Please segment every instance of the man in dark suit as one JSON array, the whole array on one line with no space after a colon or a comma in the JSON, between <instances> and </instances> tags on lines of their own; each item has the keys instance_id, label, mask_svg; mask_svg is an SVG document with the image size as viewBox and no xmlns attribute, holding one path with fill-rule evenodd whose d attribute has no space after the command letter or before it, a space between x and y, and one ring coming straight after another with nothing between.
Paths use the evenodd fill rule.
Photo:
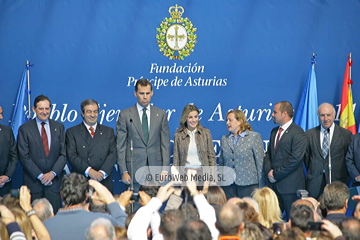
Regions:
<instances>
[{"instance_id":1,"label":"man in dark suit","mask_svg":"<svg viewBox=\"0 0 360 240\"><path fill-rule=\"evenodd\" d=\"M356 134L351 136L351 140L348 149L346 156L346 164L350 177L352 181L352 187L355 187L360 186L360 132Z\"/></svg>"},{"instance_id":2,"label":"man in dark suit","mask_svg":"<svg viewBox=\"0 0 360 240\"><path fill-rule=\"evenodd\" d=\"M66 163L65 138L64 124L49 119L51 102L49 98L43 95L40 95L35 98L34 103L33 110L36 115L36 118L20 126L18 134L18 149L19 159L23 167L24 173L24 185L28 186L32 195L32 200L47 197L54 209L54 214L62 206L59 192L62 178L63 178L63 169Z\"/></svg>"},{"instance_id":3,"label":"man in dark suit","mask_svg":"<svg viewBox=\"0 0 360 240\"><path fill-rule=\"evenodd\" d=\"M351 137L351 132L348 130L340 127L334 123L335 115L336 113L334 107L328 103L322 103L318 109L318 115L321 125L306 131L306 135L308 143L305 158L305 164L308 171L307 184L307 189L310 197L318 198L323 193L325 186L331 182L338 181L348 184L348 180L349 180L345 162L345 158Z\"/></svg>"},{"instance_id":4,"label":"man in dark suit","mask_svg":"<svg viewBox=\"0 0 360 240\"><path fill-rule=\"evenodd\" d=\"M0 124L0 197L4 196L4 195L9 193L12 187L11 179L16 169L17 163L17 155L16 144L13 132L11 128L7 126ZM3 111L0 105L0 120L3 120L3 115L2 117Z\"/></svg>"},{"instance_id":5,"label":"man in dark suit","mask_svg":"<svg viewBox=\"0 0 360 240\"><path fill-rule=\"evenodd\" d=\"M279 126L272 129L270 137L270 144L267 150L264 160L264 168L269 180L269 187L272 188L278 197L281 210L285 210L287 219L289 217L291 205L297 198L296 191L305 188L305 178L302 166L306 148L306 139L303 129L292 122L293 112L292 104L286 101L278 102L274 107L273 118L274 123L278 124Z\"/></svg>"},{"instance_id":6,"label":"man in dark suit","mask_svg":"<svg viewBox=\"0 0 360 240\"><path fill-rule=\"evenodd\" d=\"M71 128L66 131L66 145L67 159L72 167L72 171L84 175L89 178L99 181L112 192L113 188L112 177L112 169L116 161L116 143L113 129L109 127L102 125L97 122L98 118L99 107L98 102L92 99L86 99L80 105L82 113L83 122Z\"/></svg>"},{"instance_id":7,"label":"man in dark suit","mask_svg":"<svg viewBox=\"0 0 360 240\"><path fill-rule=\"evenodd\" d=\"M120 112L116 126L117 138L117 159L122 176L122 181L129 185L131 181L136 182L130 175L131 167L131 161L133 161L133 171L134 175L139 168L146 166L159 166L160 171L156 172L152 169L148 170L152 175L159 174L161 180L166 178L170 160L170 138L168 122L165 111L151 105L150 103L153 92L151 83L145 79L141 79L136 82L134 95L137 97L137 104ZM135 192L137 192L139 185L135 183ZM145 175L140 174L140 177ZM132 147L133 152L130 151Z\"/></svg>"}]
</instances>

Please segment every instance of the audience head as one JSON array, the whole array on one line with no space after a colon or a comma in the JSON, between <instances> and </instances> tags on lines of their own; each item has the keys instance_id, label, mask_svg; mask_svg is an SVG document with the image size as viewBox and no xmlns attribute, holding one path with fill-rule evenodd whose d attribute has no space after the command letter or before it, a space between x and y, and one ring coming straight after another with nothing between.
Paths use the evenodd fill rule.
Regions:
<instances>
[{"instance_id":1,"label":"audience head","mask_svg":"<svg viewBox=\"0 0 360 240\"><path fill-rule=\"evenodd\" d=\"M305 233L306 232L310 232L309 228L308 227L308 223L314 221L314 214L312 209L307 205L294 205L291 207L290 214L290 221L291 227L297 227Z\"/></svg>"},{"instance_id":2,"label":"audience head","mask_svg":"<svg viewBox=\"0 0 360 240\"><path fill-rule=\"evenodd\" d=\"M293 227L288 229L287 229L283 231L282 232L277 239L278 240L306 240L306 238L302 231L298 228L297 227Z\"/></svg>"},{"instance_id":3,"label":"audience head","mask_svg":"<svg viewBox=\"0 0 360 240\"><path fill-rule=\"evenodd\" d=\"M90 227L86 230L85 235L85 239L88 240L116 240L115 234L115 230L110 220L103 218L98 218L91 223Z\"/></svg>"},{"instance_id":4,"label":"audience head","mask_svg":"<svg viewBox=\"0 0 360 240\"><path fill-rule=\"evenodd\" d=\"M188 203L184 203L180 206L180 210L183 214L185 217L185 219L195 219L199 218L199 216L198 211L196 207L193 203L189 202Z\"/></svg>"},{"instance_id":5,"label":"audience head","mask_svg":"<svg viewBox=\"0 0 360 240\"><path fill-rule=\"evenodd\" d=\"M86 200L89 187L88 181L86 177L80 174L76 173L70 173L72 174L65 175L63 178L60 191L65 207L70 206L78 204L85 203Z\"/></svg>"},{"instance_id":6,"label":"audience head","mask_svg":"<svg viewBox=\"0 0 360 240\"><path fill-rule=\"evenodd\" d=\"M177 210L167 210L163 212L161 216L161 220L159 230L163 236L164 240L168 240L175 239L177 230L183 223L185 219L183 214L180 210L176 209Z\"/></svg>"},{"instance_id":7,"label":"audience head","mask_svg":"<svg viewBox=\"0 0 360 240\"><path fill-rule=\"evenodd\" d=\"M244 221L255 223L258 223L259 221L258 217L259 217L258 213L255 210L255 209L246 202L241 202L237 203L237 205L240 209L242 212L244 219Z\"/></svg>"},{"instance_id":8,"label":"audience head","mask_svg":"<svg viewBox=\"0 0 360 240\"><path fill-rule=\"evenodd\" d=\"M343 234L346 240L358 240L360 237L360 220L356 218L350 217L352 218L346 218L341 222L339 227Z\"/></svg>"},{"instance_id":9,"label":"audience head","mask_svg":"<svg viewBox=\"0 0 360 240\"><path fill-rule=\"evenodd\" d=\"M217 221L216 222L216 227L219 231L219 234L223 236L227 235L232 236L239 236L241 231L243 230L244 224L243 216L239 207L233 204L229 203L228 203L223 206L219 212L216 217Z\"/></svg>"},{"instance_id":10,"label":"audience head","mask_svg":"<svg viewBox=\"0 0 360 240\"><path fill-rule=\"evenodd\" d=\"M259 206L257 202L251 197L243 197L245 198L241 198L246 202L251 206L252 206L257 213L259 213Z\"/></svg>"},{"instance_id":11,"label":"audience head","mask_svg":"<svg viewBox=\"0 0 360 240\"><path fill-rule=\"evenodd\" d=\"M248 240L261 240L263 239L263 235L261 231L257 225L253 223L247 222L245 224L244 230L240 232L242 233L240 235L241 239Z\"/></svg>"},{"instance_id":12,"label":"audience head","mask_svg":"<svg viewBox=\"0 0 360 240\"><path fill-rule=\"evenodd\" d=\"M41 198L39 199L35 199L32 203L33 210L34 210L41 221L44 221L54 216L53 208L50 202L45 198Z\"/></svg>"},{"instance_id":13,"label":"audience head","mask_svg":"<svg viewBox=\"0 0 360 240\"><path fill-rule=\"evenodd\" d=\"M22 209L15 207L11 209L12 214L14 215L15 221L17 224L18 222L19 227L24 234L26 239L29 240L33 239L32 238L32 226L30 220ZM0 239L5 240L10 239L8 233L7 229L5 225L6 224L0 224Z\"/></svg>"},{"instance_id":14,"label":"audience head","mask_svg":"<svg viewBox=\"0 0 360 240\"><path fill-rule=\"evenodd\" d=\"M255 190L252 197L253 197L255 201L259 204L259 222L264 226L267 228L271 228L273 224L274 223L278 222L282 222L281 213L277 196L273 190L267 187L263 187L263 188Z\"/></svg>"},{"instance_id":15,"label":"audience head","mask_svg":"<svg viewBox=\"0 0 360 240\"><path fill-rule=\"evenodd\" d=\"M98 200L95 200L91 198L89 200L89 211L94 212L110 213L109 212L109 211L106 204L105 203ZM97 192L93 193L96 194L96 193Z\"/></svg>"},{"instance_id":16,"label":"audience head","mask_svg":"<svg viewBox=\"0 0 360 240\"><path fill-rule=\"evenodd\" d=\"M194 220L189 220L184 222L182 226L177 230L176 237L177 240L212 240L211 232L210 231L207 225L202 220L198 219L192 219Z\"/></svg>"},{"instance_id":17,"label":"audience head","mask_svg":"<svg viewBox=\"0 0 360 240\"><path fill-rule=\"evenodd\" d=\"M305 205L312 209L312 210L316 210L314 209L314 205L311 202L306 199L300 199L296 200L296 201L292 203L292 207L301 205Z\"/></svg>"},{"instance_id":18,"label":"audience head","mask_svg":"<svg viewBox=\"0 0 360 240\"><path fill-rule=\"evenodd\" d=\"M340 182L331 182L333 183L327 185L324 189L324 194L323 192L324 199L324 203L328 211L331 211L344 209L345 212L347 207L349 196L350 196L350 192L348 188L344 183Z\"/></svg>"},{"instance_id":19,"label":"audience head","mask_svg":"<svg viewBox=\"0 0 360 240\"><path fill-rule=\"evenodd\" d=\"M208 190L206 194L205 195L206 198L210 205L211 204L217 204L222 206L223 205L227 202L226 196L223 190L220 186L212 185L208 187Z\"/></svg>"}]
</instances>

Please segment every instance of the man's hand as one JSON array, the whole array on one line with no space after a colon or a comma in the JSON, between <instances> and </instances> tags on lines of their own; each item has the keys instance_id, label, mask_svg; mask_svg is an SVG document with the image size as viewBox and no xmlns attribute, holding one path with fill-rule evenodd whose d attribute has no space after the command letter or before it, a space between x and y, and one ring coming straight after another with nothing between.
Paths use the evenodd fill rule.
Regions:
<instances>
[{"instance_id":1,"label":"man's hand","mask_svg":"<svg viewBox=\"0 0 360 240\"><path fill-rule=\"evenodd\" d=\"M160 174L160 182L165 182L167 179L168 173L166 171L162 171Z\"/></svg>"},{"instance_id":2,"label":"man's hand","mask_svg":"<svg viewBox=\"0 0 360 240\"><path fill-rule=\"evenodd\" d=\"M53 180L55 176L54 175L52 172L50 172L43 174L43 175L40 179L41 183L46 186L46 185L50 185L52 184L52 180Z\"/></svg>"},{"instance_id":3,"label":"man's hand","mask_svg":"<svg viewBox=\"0 0 360 240\"><path fill-rule=\"evenodd\" d=\"M9 177L5 175L1 175L3 176L0 176L0 188L4 186L5 184L9 179Z\"/></svg>"},{"instance_id":4,"label":"man's hand","mask_svg":"<svg viewBox=\"0 0 360 240\"><path fill-rule=\"evenodd\" d=\"M271 183L275 183L276 181L273 175L273 170L271 170L268 174L268 178Z\"/></svg>"},{"instance_id":5,"label":"man's hand","mask_svg":"<svg viewBox=\"0 0 360 240\"><path fill-rule=\"evenodd\" d=\"M323 229L329 232L330 234L334 239L338 237L343 235L341 231L338 226L331 222L327 220L323 219L322 221L323 223L321 227Z\"/></svg>"},{"instance_id":6,"label":"man's hand","mask_svg":"<svg viewBox=\"0 0 360 240\"><path fill-rule=\"evenodd\" d=\"M360 195L354 195L352 198L352 200L359 202L360 202Z\"/></svg>"},{"instance_id":7,"label":"man's hand","mask_svg":"<svg viewBox=\"0 0 360 240\"><path fill-rule=\"evenodd\" d=\"M130 184L131 182L131 178L128 172L126 172L122 174L122 182L124 182L126 184Z\"/></svg>"},{"instance_id":8,"label":"man's hand","mask_svg":"<svg viewBox=\"0 0 360 240\"><path fill-rule=\"evenodd\" d=\"M111 192L104 186L99 182L95 180L90 179L89 181L89 185L92 186L97 193L97 195L94 195L90 198L103 202L108 205L109 204L116 201Z\"/></svg>"},{"instance_id":9,"label":"man's hand","mask_svg":"<svg viewBox=\"0 0 360 240\"><path fill-rule=\"evenodd\" d=\"M92 179L98 181L102 181L104 176L103 175L102 173L91 168L90 169L88 173L88 174L91 178Z\"/></svg>"},{"instance_id":10,"label":"man's hand","mask_svg":"<svg viewBox=\"0 0 360 240\"><path fill-rule=\"evenodd\" d=\"M25 213L31 210L32 209L31 204L31 196L30 191L27 186L21 186L20 191L20 195L19 199L20 201L20 205L25 212Z\"/></svg>"},{"instance_id":11,"label":"man's hand","mask_svg":"<svg viewBox=\"0 0 360 240\"><path fill-rule=\"evenodd\" d=\"M133 202L130 199L133 193L132 191L128 190L123 192L122 192L118 199L117 200L117 201L120 205L121 206L125 207Z\"/></svg>"},{"instance_id":12,"label":"man's hand","mask_svg":"<svg viewBox=\"0 0 360 240\"><path fill-rule=\"evenodd\" d=\"M164 186L160 187L156 196L156 198L158 198L161 202L165 202L175 190L172 186L174 183L175 182L170 182Z\"/></svg>"},{"instance_id":13,"label":"man's hand","mask_svg":"<svg viewBox=\"0 0 360 240\"><path fill-rule=\"evenodd\" d=\"M355 180L358 182L360 182L360 175L356 177L355 176Z\"/></svg>"},{"instance_id":14,"label":"man's hand","mask_svg":"<svg viewBox=\"0 0 360 240\"><path fill-rule=\"evenodd\" d=\"M139 200L139 204L143 206L147 205L148 203L151 199L151 198L147 193L143 191L139 191L138 193L141 200L140 202Z\"/></svg>"},{"instance_id":15,"label":"man's hand","mask_svg":"<svg viewBox=\"0 0 360 240\"><path fill-rule=\"evenodd\" d=\"M8 225L10 223L15 222L15 220L14 216L10 210L3 205L0 205L0 207L1 221L6 225Z\"/></svg>"}]
</instances>

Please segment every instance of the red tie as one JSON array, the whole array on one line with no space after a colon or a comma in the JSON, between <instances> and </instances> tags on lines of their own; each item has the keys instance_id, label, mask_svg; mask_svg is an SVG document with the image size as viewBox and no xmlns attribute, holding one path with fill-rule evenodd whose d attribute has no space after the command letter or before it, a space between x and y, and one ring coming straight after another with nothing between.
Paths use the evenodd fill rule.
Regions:
<instances>
[{"instance_id":1,"label":"red tie","mask_svg":"<svg viewBox=\"0 0 360 240\"><path fill-rule=\"evenodd\" d=\"M41 136L42 140L42 144L43 144L46 156L50 155L49 154L48 138L44 127L45 123L45 122L40 123L42 124Z\"/></svg>"},{"instance_id":2,"label":"red tie","mask_svg":"<svg viewBox=\"0 0 360 240\"><path fill-rule=\"evenodd\" d=\"M93 139L95 133L94 130L95 129L91 126L90 128L89 126L90 133Z\"/></svg>"},{"instance_id":3,"label":"red tie","mask_svg":"<svg viewBox=\"0 0 360 240\"><path fill-rule=\"evenodd\" d=\"M283 130L280 126L279 128L277 138L276 138L274 150L276 150L280 137Z\"/></svg>"}]
</instances>

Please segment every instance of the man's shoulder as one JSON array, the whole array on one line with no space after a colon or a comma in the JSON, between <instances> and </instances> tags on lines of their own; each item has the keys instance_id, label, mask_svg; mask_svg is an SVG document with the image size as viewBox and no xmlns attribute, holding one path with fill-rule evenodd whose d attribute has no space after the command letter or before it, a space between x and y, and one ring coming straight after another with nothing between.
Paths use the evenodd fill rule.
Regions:
<instances>
[{"instance_id":1,"label":"man's shoulder","mask_svg":"<svg viewBox=\"0 0 360 240\"><path fill-rule=\"evenodd\" d=\"M51 125L54 126L59 126L64 127L64 124L55 120L49 119L49 123L51 127Z\"/></svg>"},{"instance_id":2,"label":"man's shoulder","mask_svg":"<svg viewBox=\"0 0 360 240\"><path fill-rule=\"evenodd\" d=\"M320 126L320 125L313 128L309 129L306 131L305 132L306 135L311 135L320 133Z\"/></svg>"},{"instance_id":3,"label":"man's shoulder","mask_svg":"<svg viewBox=\"0 0 360 240\"><path fill-rule=\"evenodd\" d=\"M348 136L352 136L352 132L349 130L339 126L340 125L335 124L335 131L339 131L340 133Z\"/></svg>"},{"instance_id":4,"label":"man's shoulder","mask_svg":"<svg viewBox=\"0 0 360 240\"><path fill-rule=\"evenodd\" d=\"M152 105L150 107L151 112L152 111L153 111L161 113L165 113L166 112L162 109Z\"/></svg>"},{"instance_id":5,"label":"man's shoulder","mask_svg":"<svg viewBox=\"0 0 360 240\"><path fill-rule=\"evenodd\" d=\"M12 131L11 127L1 124L0 125L0 131L8 131L12 132Z\"/></svg>"},{"instance_id":6,"label":"man's shoulder","mask_svg":"<svg viewBox=\"0 0 360 240\"><path fill-rule=\"evenodd\" d=\"M100 131L109 132L114 132L114 129L111 127L103 125L98 123L99 130L100 129L102 130Z\"/></svg>"}]
</instances>

